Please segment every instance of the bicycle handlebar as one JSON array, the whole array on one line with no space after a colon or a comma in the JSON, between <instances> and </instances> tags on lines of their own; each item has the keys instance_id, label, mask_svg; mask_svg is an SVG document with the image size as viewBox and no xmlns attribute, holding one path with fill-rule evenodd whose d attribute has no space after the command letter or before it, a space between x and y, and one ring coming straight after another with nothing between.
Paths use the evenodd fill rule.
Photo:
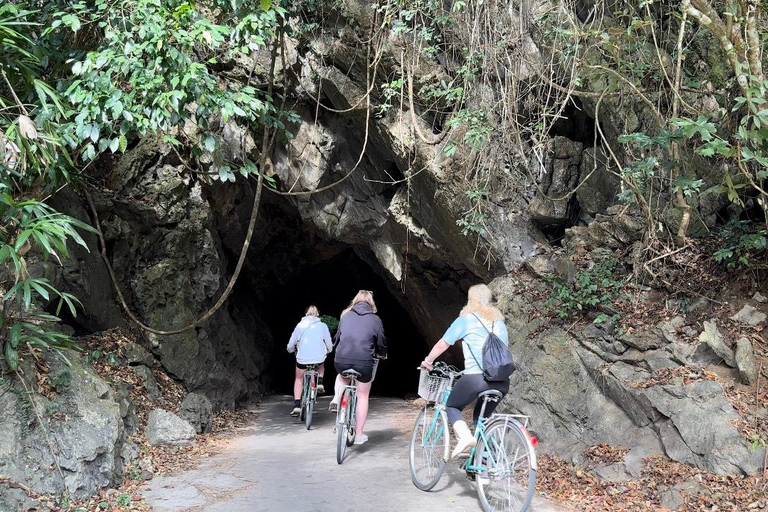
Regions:
<instances>
[{"instance_id":1,"label":"bicycle handlebar","mask_svg":"<svg viewBox=\"0 0 768 512\"><path fill-rule=\"evenodd\" d=\"M430 375L433 375L448 378L456 378L464 373L464 371L460 371L456 367L441 361L433 363L433 368L430 370L428 370ZM416 370L427 369L421 366L420 365Z\"/></svg>"}]
</instances>

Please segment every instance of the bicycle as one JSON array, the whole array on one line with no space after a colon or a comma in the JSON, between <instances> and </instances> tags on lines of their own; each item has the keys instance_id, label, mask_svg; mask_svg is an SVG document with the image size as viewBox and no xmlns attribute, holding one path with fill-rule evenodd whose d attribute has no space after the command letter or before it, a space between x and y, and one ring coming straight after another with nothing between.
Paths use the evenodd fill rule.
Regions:
<instances>
[{"instance_id":1,"label":"bicycle","mask_svg":"<svg viewBox=\"0 0 768 512\"><path fill-rule=\"evenodd\" d=\"M302 389L301 406L300 421L304 422L308 431L312 423L312 419L314 408L317 398L317 381L318 379L317 364L307 364L303 378Z\"/></svg>"},{"instance_id":2,"label":"bicycle","mask_svg":"<svg viewBox=\"0 0 768 512\"><path fill-rule=\"evenodd\" d=\"M480 393L477 398L483 400L479 417L476 423L474 435L476 443L460 466L475 483L482 507L486 512L497 511L523 512L528 508L532 500L535 485L537 466L535 447L538 441L527 430L528 416L493 413L490 418L483 418L486 406L490 402L498 402L504 396L497 390L488 390ZM409 462L413 484L421 490L429 491L438 483L445 469L449 456L450 435L446 411L446 403L455 382L464 373L444 363L438 361L431 372L421 368L419 395L428 402L415 421L409 452Z\"/></svg>"},{"instance_id":3,"label":"bicycle","mask_svg":"<svg viewBox=\"0 0 768 512\"><path fill-rule=\"evenodd\" d=\"M350 383L345 386L337 412L337 418L334 430L337 434L337 463L341 465L345 457L347 447L353 445L355 441L356 431L356 411L357 389L357 379L362 375L351 368L340 373L342 377L350 379ZM371 380L373 382L377 371L378 363L383 358L375 358L373 364L373 370Z\"/></svg>"},{"instance_id":4,"label":"bicycle","mask_svg":"<svg viewBox=\"0 0 768 512\"><path fill-rule=\"evenodd\" d=\"M343 463L347 447L355 443L356 417L357 379L362 375L358 372L350 369L341 373L342 377L350 379L350 383L345 386L337 412L337 417L335 431L337 434L337 445L336 456L338 465Z\"/></svg>"}]
</instances>

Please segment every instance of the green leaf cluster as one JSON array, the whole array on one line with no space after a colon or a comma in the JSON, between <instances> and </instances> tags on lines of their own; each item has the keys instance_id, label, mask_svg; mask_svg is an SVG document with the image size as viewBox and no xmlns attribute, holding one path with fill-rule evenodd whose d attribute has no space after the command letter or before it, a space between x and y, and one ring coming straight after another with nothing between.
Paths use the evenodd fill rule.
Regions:
<instances>
[{"instance_id":1,"label":"green leaf cluster","mask_svg":"<svg viewBox=\"0 0 768 512\"><path fill-rule=\"evenodd\" d=\"M568 318L582 315L587 312L596 310L600 308L612 310L612 304L616 299L623 285L623 281L618 273L619 261L613 257L588 269L577 272L572 281L568 282L560 278L553 278L549 279L552 289L551 295L546 302L547 307L554 312L561 318ZM601 313L594 321L598 323L610 320L614 321L619 317L614 314Z\"/></svg>"}]
</instances>

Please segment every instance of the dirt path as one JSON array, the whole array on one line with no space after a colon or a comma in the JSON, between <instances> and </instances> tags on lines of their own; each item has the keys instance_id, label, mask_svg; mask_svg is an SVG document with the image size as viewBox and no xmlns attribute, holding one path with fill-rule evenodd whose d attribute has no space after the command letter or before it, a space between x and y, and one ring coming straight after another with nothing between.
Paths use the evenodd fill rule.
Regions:
<instances>
[{"instance_id":1,"label":"dirt path","mask_svg":"<svg viewBox=\"0 0 768 512\"><path fill-rule=\"evenodd\" d=\"M288 397L273 397L260 404L257 424L232 441L223 452L205 461L195 469L170 477L159 477L147 483L143 490L146 500L157 512L176 511L234 512L267 511L366 511L404 512L421 510L477 512L480 508L475 489L456 465L451 464L435 489L429 493L418 490L411 482L407 458L408 432L416 413L401 400L378 398L372 399L370 416L366 427L369 443L350 447L343 465L336 464L333 425L336 416L326 411L330 397L322 397L310 431L288 414L292 406ZM560 509L536 498L531 512L564 512Z\"/></svg>"}]
</instances>

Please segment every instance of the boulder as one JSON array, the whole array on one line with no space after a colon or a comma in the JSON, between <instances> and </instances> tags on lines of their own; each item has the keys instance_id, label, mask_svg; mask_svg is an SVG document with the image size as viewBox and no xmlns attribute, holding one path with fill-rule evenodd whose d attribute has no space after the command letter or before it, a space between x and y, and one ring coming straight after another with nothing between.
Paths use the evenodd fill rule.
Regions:
<instances>
[{"instance_id":1,"label":"boulder","mask_svg":"<svg viewBox=\"0 0 768 512\"><path fill-rule=\"evenodd\" d=\"M756 326L765 323L767 315L748 304L747 304L736 314L730 317L732 320L752 326Z\"/></svg>"},{"instance_id":2,"label":"boulder","mask_svg":"<svg viewBox=\"0 0 768 512\"><path fill-rule=\"evenodd\" d=\"M752 474L760 467L762 454L751 450L749 445L732 423L739 418L736 412L724 396L722 386L715 381L701 380L685 385L679 382L645 388L638 391L661 416L656 425L665 453L673 460L689 464L719 474Z\"/></svg>"},{"instance_id":3,"label":"boulder","mask_svg":"<svg viewBox=\"0 0 768 512\"><path fill-rule=\"evenodd\" d=\"M186 420L168 411L161 409L155 409L150 412L147 422L146 434L149 444L153 446L163 445L176 446L182 446L192 444L195 437L195 428Z\"/></svg>"},{"instance_id":4,"label":"boulder","mask_svg":"<svg viewBox=\"0 0 768 512\"><path fill-rule=\"evenodd\" d=\"M209 399L204 395L192 392L187 394L183 400L179 408L179 416L188 421L195 427L197 434L206 433L210 433L212 429L213 415L212 405Z\"/></svg>"},{"instance_id":5,"label":"boulder","mask_svg":"<svg viewBox=\"0 0 768 512\"><path fill-rule=\"evenodd\" d=\"M669 320L660 322L657 327L661 332L666 340L670 342L675 342L679 341L677 337L678 329L680 329L684 326L685 322L684 318L680 316L676 316Z\"/></svg>"},{"instance_id":6,"label":"boulder","mask_svg":"<svg viewBox=\"0 0 768 512\"><path fill-rule=\"evenodd\" d=\"M20 373L26 381L26 385L16 378L7 379L0 392L0 463L2 475L10 480L23 483L37 494L59 494L66 490L75 498L85 498L122 481L123 466L120 454L125 435L119 407L110 388L82 358L77 351L64 351L67 362L55 352L44 354L52 373L68 371L72 379L50 401L43 396L26 394L25 389L35 389L35 371L32 365L22 365ZM38 416L46 423L40 428L29 429ZM50 417L50 410L59 412L55 417ZM62 471L56 469L57 462Z\"/></svg>"},{"instance_id":7,"label":"boulder","mask_svg":"<svg viewBox=\"0 0 768 512\"><path fill-rule=\"evenodd\" d=\"M712 351L728 365L732 367L735 366L733 350L725 345L724 339L721 333L717 327L714 319L703 322L704 330L699 336L699 341L704 343L712 349Z\"/></svg>"},{"instance_id":8,"label":"boulder","mask_svg":"<svg viewBox=\"0 0 768 512\"><path fill-rule=\"evenodd\" d=\"M151 368L154 363L154 357L147 349L136 343L130 343L123 347L123 356L129 365L135 365L140 364Z\"/></svg>"},{"instance_id":9,"label":"boulder","mask_svg":"<svg viewBox=\"0 0 768 512\"><path fill-rule=\"evenodd\" d=\"M637 332L627 333L621 336L620 339L624 344L634 347L641 351L645 351L658 349L664 346L668 343L662 330L658 328L654 328L649 330L644 330Z\"/></svg>"},{"instance_id":10,"label":"boulder","mask_svg":"<svg viewBox=\"0 0 768 512\"><path fill-rule=\"evenodd\" d=\"M751 341L746 338L742 338L737 341L735 356L735 365L739 372L740 377L743 383L749 385L756 381L757 375L757 370Z\"/></svg>"},{"instance_id":11,"label":"boulder","mask_svg":"<svg viewBox=\"0 0 768 512\"><path fill-rule=\"evenodd\" d=\"M150 369L142 365L133 367L134 372L142 379L144 388L147 392L148 397L152 400L156 401L161 398L161 393L153 373Z\"/></svg>"}]
</instances>

